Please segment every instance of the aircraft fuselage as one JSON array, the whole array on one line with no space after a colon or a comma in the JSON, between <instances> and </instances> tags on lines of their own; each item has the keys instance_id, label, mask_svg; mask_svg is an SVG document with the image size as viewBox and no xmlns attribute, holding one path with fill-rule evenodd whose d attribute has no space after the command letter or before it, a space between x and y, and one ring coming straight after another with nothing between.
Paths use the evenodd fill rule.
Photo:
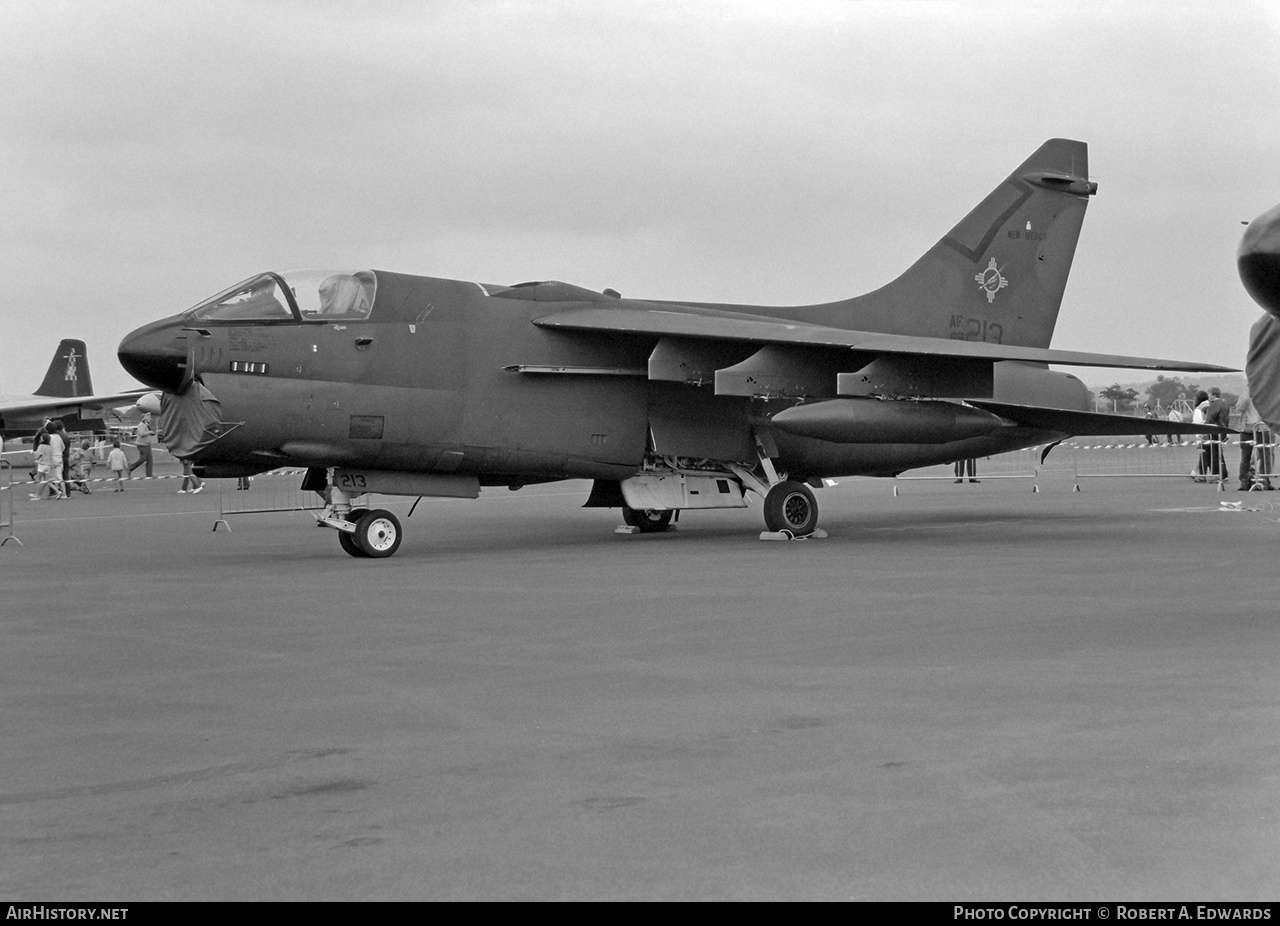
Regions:
<instances>
[{"instance_id":1,"label":"aircraft fuselage","mask_svg":"<svg viewBox=\"0 0 1280 926\"><path fill-rule=\"evenodd\" d=\"M640 470L648 449L664 456L755 463L757 436L775 444L777 468L807 478L897 471L968 456L988 455L1053 438L1045 432L993 423L991 434L937 444L923 431L916 441L850 444L810 438L768 427L772 414L797 404L797 399L717 395L711 386L649 380L647 363L659 339L641 334L617 334L606 339L538 327L533 320L573 303L541 301L539 289L555 286L555 293L616 305L627 302L554 283L514 291L467 282L378 271L376 298L367 317L331 321L294 314L277 318L233 319L181 315L140 328L121 346L121 361L141 380L172 391L196 377L220 405L221 433L189 456L211 475L267 470L280 465L365 467L395 471L474 474L482 484L518 484L567 478L624 479ZM1075 406L1080 396L1060 375L1031 369L1046 382L1066 384L1059 397ZM728 348L745 359L759 348L746 341Z\"/></svg>"}]
</instances>

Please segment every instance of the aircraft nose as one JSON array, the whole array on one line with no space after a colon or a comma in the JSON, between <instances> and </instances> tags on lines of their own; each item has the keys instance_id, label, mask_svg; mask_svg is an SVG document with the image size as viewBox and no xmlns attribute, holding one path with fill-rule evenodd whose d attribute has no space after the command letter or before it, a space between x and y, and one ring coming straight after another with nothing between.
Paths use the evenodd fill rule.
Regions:
<instances>
[{"instance_id":1,"label":"aircraft nose","mask_svg":"<svg viewBox=\"0 0 1280 926\"><path fill-rule=\"evenodd\" d=\"M123 368L144 384L170 392L180 392L186 373L187 351L186 338L182 337L180 323L174 319L166 319L137 328L123 339L118 349L118 357Z\"/></svg>"}]
</instances>

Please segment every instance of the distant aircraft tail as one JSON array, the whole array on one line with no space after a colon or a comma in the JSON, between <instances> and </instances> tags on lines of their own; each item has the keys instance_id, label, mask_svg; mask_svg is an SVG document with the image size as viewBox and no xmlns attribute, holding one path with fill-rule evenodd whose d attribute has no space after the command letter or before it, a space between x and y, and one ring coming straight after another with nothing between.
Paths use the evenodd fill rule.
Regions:
<instances>
[{"instance_id":1,"label":"distant aircraft tail","mask_svg":"<svg viewBox=\"0 0 1280 926\"><path fill-rule=\"evenodd\" d=\"M1049 347L1089 197L1098 189L1088 178L1087 145L1079 141L1055 138L1046 142L900 277L876 291L844 301L814 307L804 315L805 320L847 328L1035 347Z\"/></svg>"},{"instance_id":2,"label":"distant aircraft tail","mask_svg":"<svg viewBox=\"0 0 1280 926\"><path fill-rule=\"evenodd\" d=\"M90 372L86 354L85 341L73 339L65 339L60 342L41 385L35 394L40 396L76 398L93 394Z\"/></svg>"}]
</instances>

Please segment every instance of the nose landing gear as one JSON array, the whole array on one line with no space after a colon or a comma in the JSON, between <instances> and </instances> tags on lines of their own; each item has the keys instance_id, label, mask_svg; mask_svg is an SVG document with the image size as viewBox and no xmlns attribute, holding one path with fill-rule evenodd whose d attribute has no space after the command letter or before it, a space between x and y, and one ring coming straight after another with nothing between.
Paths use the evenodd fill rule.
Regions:
<instances>
[{"instance_id":1,"label":"nose landing gear","mask_svg":"<svg viewBox=\"0 0 1280 926\"><path fill-rule=\"evenodd\" d=\"M362 558L384 558L393 555L400 545L402 534L399 521L391 512L381 509L352 508L345 520L355 525L353 530L338 529L338 539L343 550L353 557Z\"/></svg>"},{"instance_id":2,"label":"nose landing gear","mask_svg":"<svg viewBox=\"0 0 1280 926\"><path fill-rule=\"evenodd\" d=\"M385 558L394 554L399 548L402 538L402 529L399 521L394 514L384 509L372 509L350 506L352 497L336 487L326 485L323 491L327 496L328 505L317 518L318 525L334 528L338 533L339 543L343 550L353 557L362 558Z\"/></svg>"}]
</instances>

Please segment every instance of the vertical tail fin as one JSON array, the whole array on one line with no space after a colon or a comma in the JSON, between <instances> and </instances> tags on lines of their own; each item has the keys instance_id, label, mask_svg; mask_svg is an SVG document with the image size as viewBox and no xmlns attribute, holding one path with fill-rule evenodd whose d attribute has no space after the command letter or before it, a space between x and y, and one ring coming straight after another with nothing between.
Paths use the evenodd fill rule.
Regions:
<instances>
[{"instance_id":1,"label":"vertical tail fin","mask_svg":"<svg viewBox=\"0 0 1280 926\"><path fill-rule=\"evenodd\" d=\"M835 325L904 334L1040 347L1049 347L1088 201L1098 187L1088 179L1087 145L1080 141L1053 139L1046 142L900 277L880 289L852 299L823 306L809 318Z\"/></svg>"},{"instance_id":2,"label":"vertical tail fin","mask_svg":"<svg viewBox=\"0 0 1280 926\"><path fill-rule=\"evenodd\" d=\"M35 395L55 397L78 397L92 395L93 391L84 340L65 339L60 342L41 385L36 391Z\"/></svg>"}]
</instances>

